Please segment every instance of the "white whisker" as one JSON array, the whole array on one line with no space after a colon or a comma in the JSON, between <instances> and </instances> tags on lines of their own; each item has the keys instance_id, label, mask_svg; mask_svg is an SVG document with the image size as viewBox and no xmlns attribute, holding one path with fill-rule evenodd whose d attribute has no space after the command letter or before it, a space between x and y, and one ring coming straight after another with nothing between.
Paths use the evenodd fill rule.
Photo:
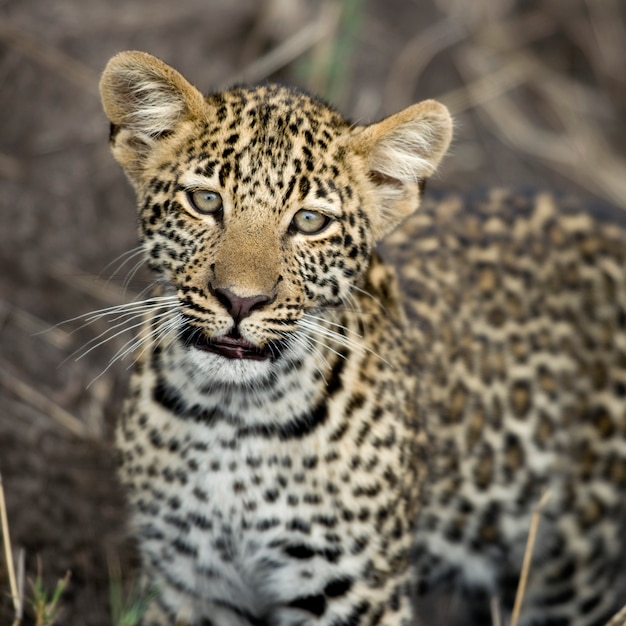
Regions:
<instances>
[{"instance_id":1,"label":"white whisker","mask_svg":"<svg viewBox=\"0 0 626 626\"><path fill-rule=\"evenodd\" d=\"M117 337L127 332L141 327L146 322L142 317L139 321L130 325L126 325L126 323L121 323L116 325L111 328L108 328L99 335L85 344L83 347L71 355L71 357L80 352L75 358L76 361L80 360L99 347L111 341ZM107 336L111 331L121 327L123 328L111 335ZM170 312L165 312L158 315L166 315Z\"/></svg>"},{"instance_id":2,"label":"white whisker","mask_svg":"<svg viewBox=\"0 0 626 626\"><path fill-rule=\"evenodd\" d=\"M138 307L141 311L158 308L154 305L165 306L169 303L176 303L179 299L174 295L158 296L139 301L134 301L93 311L70 318L53 326L53 328L76 321L84 320L86 325L100 319L106 318L107 316L120 314L126 311L132 311ZM140 307L147 307L145 310Z\"/></svg>"},{"instance_id":3,"label":"white whisker","mask_svg":"<svg viewBox=\"0 0 626 626\"><path fill-rule=\"evenodd\" d=\"M131 269L128 273L122 284L123 289L126 290L134 277L139 270L145 263L145 258L142 257Z\"/></svg>"},{"instance_id":4,"label":"white whisker","mask_svg":"<svg viewBox=\"0 0 626 626\"><path fill-rule=\"evenodd\" d=\"M327 343L321 340L317 333L318 333L317 325L309 327L301 324L304 328L310 331L312 330L316 331L308 336L307 337L308 341L324 347L328 351L345 360L345 355L340 352ZM313 345L310 342L309 345Z\"/></svg>"},{"instance_id":5,"label":"white whisker","mask_svg":"<svg viewBox=\"0 0 626 626\"><path fill-rule=\"evenodd\" d=\"M323 362L326 367L330 369L330 364L329 362L323 353L315 344L315 338L307 336L301 333L295 333L289 338L300 345L306 350L313 350ZM317 368L321 375L325 379L323 372L318 368ZM320 344L318 344L328 348L328 346L320 342Z\"/></svg>"},{"instance_id":6,"label":"white whisker","mask_svg":"<svg viewBox=\"0 0 626 626\"><path fill-rule=\"evenodd\" d=\"M317 339L318 335L332 340L342 347L349 348L359 352L369 352L387 364L390 365L383 357L363 344L352 339L344 335L322 325L317 322L312 320L305 316L300 320L299 325L315 334Z\"/></svg>"},{"instance_id":7,"label":"white whisker","mask_svg":"<svg viewBox=\"0 0 626 626\"><path fill-rule=\"evenodd\" d=\"M130 353L136 351L137 355L129 367L129 368L141 358L150 345L154 347L161 345L167 336L179 328L183 317L181 313L177 313L170 319L164 321L148 335L140 340L137 345L126 351L120 358L122 359ZM139 352L139 348L142 344L146 344Z\"/></svg>"},{"instance_id":8,"label":"white whisker","mask_svg":"<svg viewBox=\"0 0 626 626\"><path fill-rule=\"evenodd\" d=\"M359 333L342 324L328 320L325 318L307 313L306 316L307 319L317 320L332 326L337 327L349 333L354 335L359 338L363 338L363 336Z\"/></svg>"},{"instance_id":9,"label":"white whisker","mask_svg":"<svg viewBox=\"0 0 626 626\"><path fill-rule=\"evenodd\" d=\"M119 273L124 266L139 255L144 255L144 249L141 245L124 252L107 264L100 273L100 277L115 264L118 263L114 270L109 275L109 281L114 276Z\"/></svg>"},{"instance_id":10,"label":"white whisker","mask_svg":"<svg viewBox=\"0 0 626 626\"><path fill-rule=\"evenodd\" d=\"M375 303L376 303L382 312L387 313L386 309L379 299L367 291L353 284L352 289L368 297Z\"/></svg>"},{"instance_id":11,"label":"white whisker","mask_svg":"<svg viewBox=\"0 0 626 626\"><path fill-rule=\"evenodd\" d=\"M106 366L87 386L88 388L103 375L117 362L124 359L127 355L137 351L143 346L142 350L128 367L130 368L136 362L151 345L156 345L161 342L168 333L176 328L182 316L180 313L176 313L172 311L167 311L150 318L153 320L160 318L165 318L168 314L173 316L169 319L165 319L158 324L157 327L144 335L133 336L113 355ZM142 322L135 326L141 326L146 321L142 319Z\"/></svg>"}]
</instances>

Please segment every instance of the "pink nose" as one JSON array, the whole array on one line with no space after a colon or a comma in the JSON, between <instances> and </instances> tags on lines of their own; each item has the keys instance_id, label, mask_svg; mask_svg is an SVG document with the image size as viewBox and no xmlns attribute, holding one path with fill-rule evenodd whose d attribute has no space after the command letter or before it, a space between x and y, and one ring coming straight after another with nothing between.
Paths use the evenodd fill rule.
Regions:
<instances>
[{"instance_id":1,"label":"pink nose","mask_svg":"<svg viewBox=\"0 0 626 626\"><path fill-rule=\"evenodd\" d=\"M260 294L248 297L240 297L228 289L219 287L210 289L213 294L225 308L234 320L236 324L245 318L249 316L252 311L260 309L272 302L274 298L264 294Z\"/></svg>"}]
</instances>

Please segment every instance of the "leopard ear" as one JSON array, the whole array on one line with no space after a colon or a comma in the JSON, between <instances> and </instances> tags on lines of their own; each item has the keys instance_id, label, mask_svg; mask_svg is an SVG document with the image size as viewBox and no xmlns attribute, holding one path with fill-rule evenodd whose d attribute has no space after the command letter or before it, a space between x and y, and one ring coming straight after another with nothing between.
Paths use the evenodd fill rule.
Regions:
<instances>
[{"instance_id":1,"label":"leopard ear","mask_svg":"<svg viewBox=\"0 0 626 626\"><path fill-rule=\"evenodd\" d=\"M439 102L428 100L412 106L379 122L357 131L353 146L365 161L377 213L375 220L377 238L382 237L418 208L425 180L433 174L448 148L452 137L452 119L446 107Z\"/></svg>"},{"instance_id":2,"label":"leopard ear","mask_svg":"<svg viewBox=\"0 0 626 626\"><path fill-rule=\"evenodd\" d=\"M130 51L117 54L108 63L100 80L100 91L104 110L111 124L112 149L115 157L127 171L137 168L142 159L159 139L171 133L182 119L199 115L204 108L204 99L200 92L175 70L153 56L143 52Z\"/></svg>"}]
</instances>

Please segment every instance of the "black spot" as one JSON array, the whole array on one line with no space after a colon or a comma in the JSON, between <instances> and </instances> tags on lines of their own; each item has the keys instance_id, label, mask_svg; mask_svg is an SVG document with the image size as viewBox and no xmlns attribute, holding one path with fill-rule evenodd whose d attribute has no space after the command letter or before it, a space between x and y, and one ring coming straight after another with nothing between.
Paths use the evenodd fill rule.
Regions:
<instances>
[{"instance_id":1,"label":"black spot","mask_svg":"<svg viewBox=\"0 0 626 626\"><path fill-rule=\"evenodd\" d=\"M337 524L338 520L336 516L332 515L326 515L321 514L313 516L312 520L315 523L321 525L327 528L334 528Z\"/></svg>"},{"instance_id":2,"label":"black spot","mask_svg":"<svg viewBox=\"0 0 626 626\"><path fill-rule=\"evenodd\" d=\"M219 174L219 182L220 186L224 187L225 186L225 182L229 175L230 175L231 169L231 165L228 163L223 163L220 169Z\"/></svg>"},{"instance_id":3,"label":"black spot","mask_svg":"<svg viewBox=\"0 0 626 626\"><path fill-rule=\"evenodd\" d=\"M363 600L353 608L349 615L345 618L340 618L331 622L331 626L359 626L362 616L370 609L370 604L367 600Z\"/></svg>"},{"instance_id":4,"label":"black spot","mask_svg":"<svg viewBox=\"0 0 626 626\"><path fill-rule=\"evenodd\" d=\"M265 531L276 527L280 525L280 520L277 518L270 518L268 519L264 519L259 521L256 525L256 529L260 531Z\"/></svg>"},{"instance_id":5,"label":"black spot","mask_svg":"<svg viewBox=\"0 0 626 626\"><path fill-rule=\"evenodd\" d=\"M279 495L279 491L276 489L268 489L264 494L264 498L268 503L272 503L276 501L278 499Z\"/></svg>"},{"instance_id":6,"label":"black spot","mask_svg":"<svg viewBox=\"0 0 626 626\"><path fill-rule=\"evenodd\" d=\"M310 184L308 178L302 176L300 179L298 184L299 188L299 199L302 200L307 196L310 190Z\"/></svg>"},{"instance_id":7,"label":"black spot","mask_svg":"<svg viewBox=\"0 0 626 626\"><path fill-rule=\"evenodd\" d=\"M187 556L196 557L197 555L197 549L183 541L179 536L171 544L174 549L179 553Z\"/></svg>"},{"instance_id":8,"label":"black spot","mask_svg":"<svg viewBox=\"0 0 626 626\"><path fill-rule=\"evenodd\" d=\"M614 391L615 395L623 399L626 395L626 384L620 381L616 381L614 384Z\"/></svg>"},{"instance_id":9,"label":"black spot","mask_svg":"<svg viewBox=\"0 0 626 626\"><path fill-rule=\"evenodd\" d=\"M190 524L202 530L210 530L213 526L212 521L204 515L200 513L191 513L186 516Z\"/></svg>"},{"instance_id":10,"label":"black spot","mask_svg":"<svg viewBox=\"0 0 626 626\"><path fill-rule=\"evenodd\" d=\"M343 552L340 548L335 547L333 548L326 548L320 552L322 557L330 563L337 563L339 560Z\"/></svg>"},{"instance_id":11,"label":"black spot","mask_svg":"<svg viewBox=\"0 0 626 626\"><path fill-rule=\"evenodd\" d=\"M177 390L170 387L162 380L159 380L154 387L152 395L154 402L160 405L168 411L177 415L186 408L183 400Z\"/></svg>"},{"instance_id":12,"label":"black spot","mask_svg":"<svg viewBox=\"0 0 626 626\"><path fill-rule=\"evenodd\" d=\"M369 540L365 535L360 537L356 537L353 541L353 543L350 549L351 554L356 555L361 554L369 544Z\"/></svg>"},{"instance_id":13,"label":"black spot","mask_svg":"<svg viewBox=\"0 0 626 626\"><path fill-rule=\"evenodd\" d=\"M193 491L191 493L201 502L208 502L209 500L209 494L205 491L199 487L194 487Z\"/></svg>"},{"instance_id":14,"label":"black spot","mask_svg":"<svg viewBox=\"0 0 626 626\"><path fill-rule=\"evenodd\" d=\"M291 439L300 439L312 433L315 429L326 421L327 417L327 411L326 402L323 401L311 412L294 419L284 425L262 424L242 428L237 431L237 439L253 436L259 436L267 438L272 438L276 437L282 441L287 441Z\"/></svg>"},{"instance_id":15,"label":"black spot","mask_svg":"<svg viewBox=\"0 0 626 626\"><path fill-rule=\"evenodd\" d=\"M315 551L307 545L301 544L297 544L295 545L289 545L284 548L284 552L289 556L296 559L302 560L306 560L311 558L315 555Z\"/></svg>"},{"instance_id":16,"label":"black spot","mask_svg":"<svg viewBox=\"0 0 626 626\"><path fill-rule=\"evenodd\" d=\"M316 456L309 456L303 458L302 464L305 469L314 469L318 464L318 457Z\"/></svg>"},{"instance_id":17,"label":"black spot","mask_svg":"<svg viewBox=\"0 0 626 626\"><path fill-rule=\"evenodd\" d=\"M351 588L354 581L350 578L343 578L339 579L336 579L328 583L324 588L324 593L326 597L334 598L342 596L346 594Z\"/></svg>"},{"instance_id":18,"label":"black spot","mask_svg":"<svg viewBox=\"0 0 626 626\"><path fill-rule=\"evenodd\" d=\"M287 530L290 530L300 532L304 534L310 534L311 530L310 524L304 520L300 518L295 518L289 522L286 526Z\"/></svg>"},{"instance_id":19,"label":"black spot","mask_svg":"<svg viewBox=\"0 0 626 626\"><path fill-rule=\"evenodd\" d=\"M312 614L320 618L324 613L326 609L326 600L324 596L320 594L317 595L305 596L297 598L290 602L287 606L291 608L295 608L303 610Z\"/></svg>"}]
</instances>

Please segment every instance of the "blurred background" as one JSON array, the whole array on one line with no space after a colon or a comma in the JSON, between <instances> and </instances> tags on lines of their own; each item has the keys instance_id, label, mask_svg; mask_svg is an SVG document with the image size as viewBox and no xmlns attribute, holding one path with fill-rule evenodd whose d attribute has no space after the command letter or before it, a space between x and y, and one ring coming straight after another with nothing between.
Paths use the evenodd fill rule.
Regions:
<instances>
[{"instance_id":1,"label":"blurred background","mask_svg":"<svg viewBox=\"0 0 626 626\"><path fill-rule=\"evenodd\" d=\"M97 89L99 74L110 56L124 49L143 49L167 61L205 92L236 81L278 80L298 84L323 95L356 122L371 122L424 98L438 98L450 107L457 121L453 150L429 188L463 191L486 186L538 187L578 192L598 211L626 210L626 4L621 0L137 0L0 0L0 464L13 546L23 550L26 575L33 580L40 566L47 586L71 570L62 624L108 625L109 577L132 577L133 551L125 537L122 501L114 477L110 440L112 425L120 405L130 360L107 368L110 359L131 336L123 334L100 346L92 340L107 329L101 321L83 327L80 321L59 322L130 299L146 285L140 269L129 282L135 264L124 253L136 247L134 201L131 189L107 150L108 126L100 107ZM0 558L0 624L10 623L12 616L4 558Z\"/></svg>"}]
</instances>

